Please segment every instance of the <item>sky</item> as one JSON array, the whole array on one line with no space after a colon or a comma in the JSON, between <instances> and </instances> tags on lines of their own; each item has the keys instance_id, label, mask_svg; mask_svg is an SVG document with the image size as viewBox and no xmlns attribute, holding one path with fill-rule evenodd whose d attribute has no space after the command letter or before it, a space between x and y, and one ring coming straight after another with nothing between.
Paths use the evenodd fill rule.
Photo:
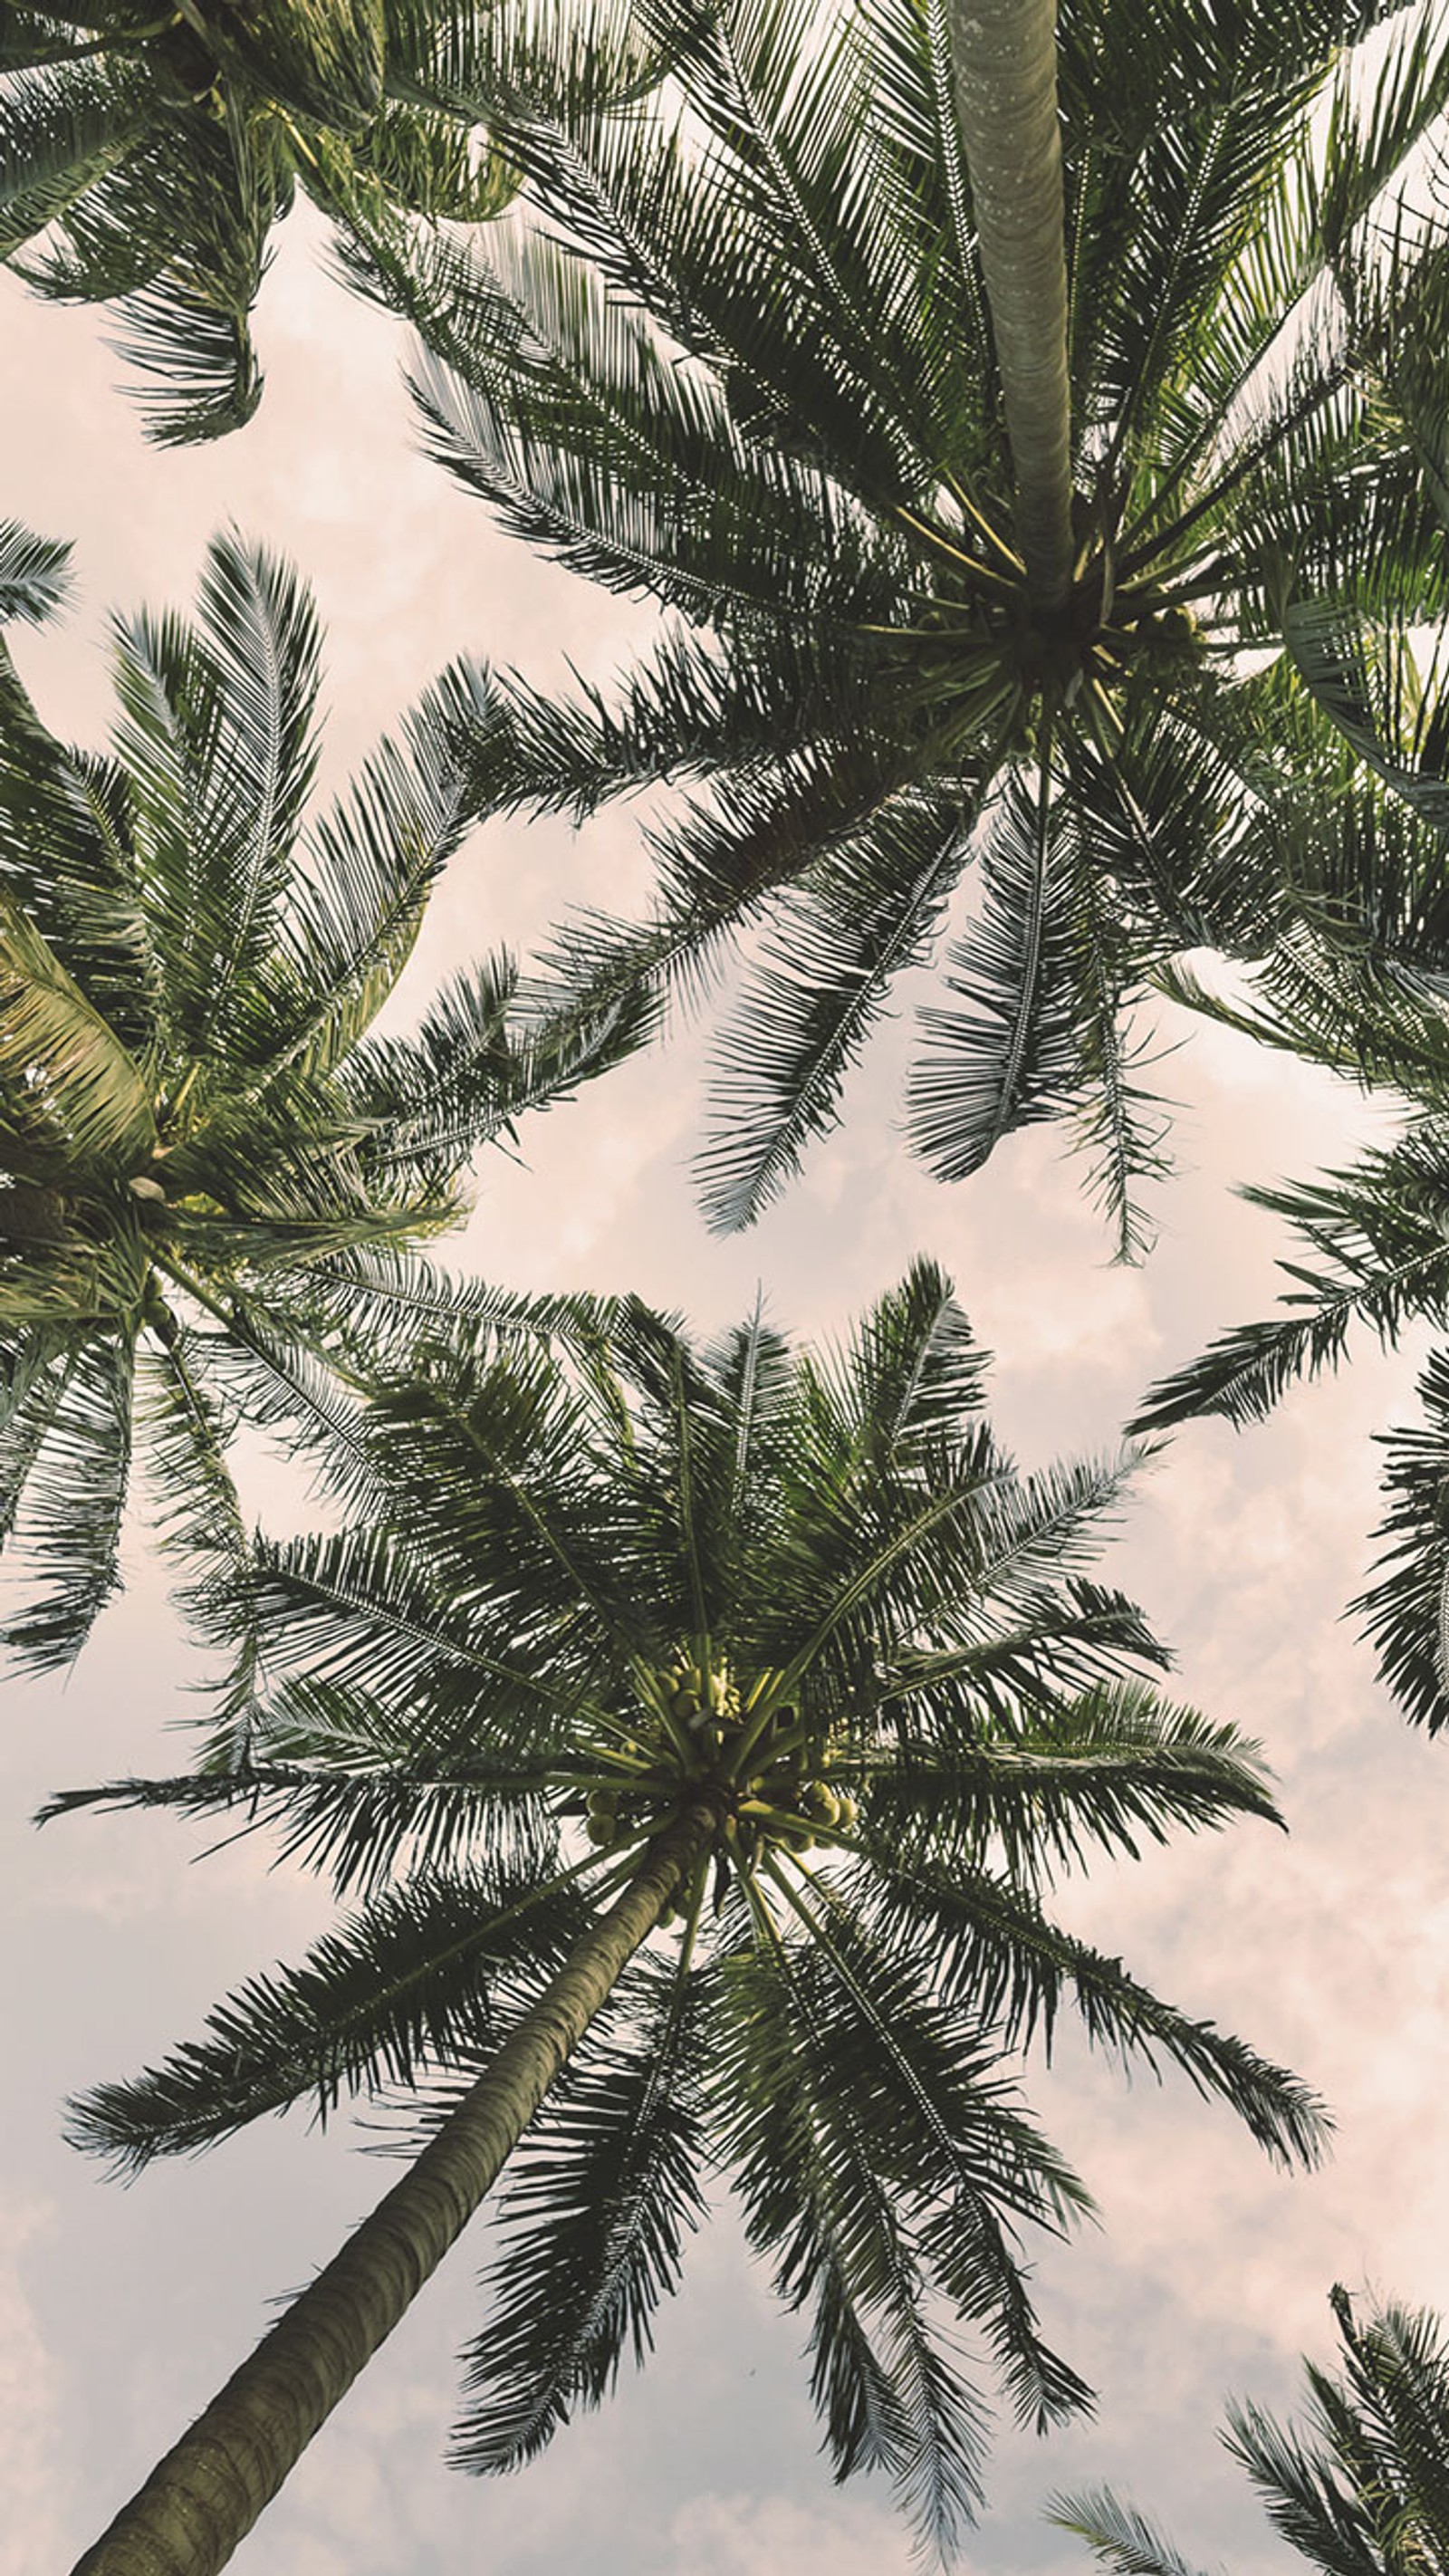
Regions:
<instances>
[{"instance_id":1,"label":"sky","mask_svg":"<svg viewBox=\"0 0 1449 2576\"><path fill-rule=\"evenodd\" d=\"M1442 2081L1449 1753L1402 1727L1340 1609L1361 1584L1376 1507L1373 1434L1411 1410L1415 1343L1292 1397L1262 1430L1189 1429L1143 1474L1103 1573L1136 1594L1177 1652L1180 1694L1262 1739L1291 1833L1250 1822L1071 1884L1062 1915L1179 2004L1217 2019L1318 2086L1338 2121L1334 2156L1314 2178L1287 2180L1180 2079L1131 2087L1067 2036L1026 2090L1100 2201L1101 2229L1040 2256L1036 2285L1047 2334L1100 2392L1096 2423L1045 2443L1003 2427L968 2569L1067 2576L1086 2556L1041 2519L1048 2493L1109 2480L1164 2522L1195 2563L1266 2575L1286 2559L1214 2435L1229 2392L1291 2407L1302 2353L1329 2354L1332 2281L1449 2308L1449 2092ZM174 2045L232 1983L300 1950L329 1917L324 1890L248 1841L202 1858L208 1837L157 1817L80 1818L36 1834L28 1819L55 1787L178 1765L198 1681L138 1515L124 1591L66 1686L9 1681L0 1751L0 2047L0 2576L51 2576L75 2557L392 2176L343 2124L319 2137L297 2116L123 2190L61 2142L62 2097ZM458 1260L515 1287L634 1289L712 1329L764 1299L774 1321L807 1337L837 1334L923 1250L944 1263L995 1364L994 1419L1025 1462L1108 1448L1150 1378L1273 1300L1275 1223L1233 1197L1232 1182L1300 1174L1340 1158L1384 1119L1328 1078L1164 1014L1180 1174L1160 1195L1161 1242L1144 1268L1119 1269L1051 1130L1012 1139L969 1186L944 1190L907 1157L897 1126L906 1008L852 1085L842 1126L753 1233L721 1242L704 1232L687 1170L700 1123L700 1038L691 1030L523 1131L521 1163L488 1156ZM96 743L107 724L106 612L191 600L209 533L228 520L289 554L315 587L328 633L326 779L335 782L453 654L492 655L540 682L622 666L646 616L529 555L416 451L395 330L326 277L319 226L291 219L259 313L268 387L257 419L216 449L167 453L145 446L97 317L40 305L0 279L0 341L12 397L0 422L0 513L75 542L76 598L64 623L15 647L48 721ZM480 2484L443 2467L460 2343L479 2329L477 2221L237 2555L237 2569L304 2576L905 2576L911 2549L883 2487L831 2484L808 2407L799 2322L779 2312L719 2193L649 2367L517 2479ZM635 814L588 828L489 826L453 862L410 971L409 997L502 938L527 946L571 902L629 903L648 881ZM306 1525L309 1506L292 1473L260 1460L252 1499L273 1527Z\"/></svg>"}]
</instances>

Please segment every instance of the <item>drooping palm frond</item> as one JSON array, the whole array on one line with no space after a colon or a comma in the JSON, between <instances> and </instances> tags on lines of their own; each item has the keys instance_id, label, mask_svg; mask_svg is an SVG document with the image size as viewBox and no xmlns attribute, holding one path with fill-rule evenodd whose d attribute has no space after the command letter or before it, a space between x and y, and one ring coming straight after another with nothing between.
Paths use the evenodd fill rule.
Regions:
<instances>
[{"instance_id":1,"label":"drooping palm frond","mask_svg":"<svg viewBox=\"0 0 1449 2576\"><path fill-rule=\"evenodd\" d=\"M796 1951L778 1932L729 1963L716 2016L712 2079L751 2243L772 2259L780 2295L811 2313L812 2387L838 2474L873 2465L892 2472L920 2532L946 2557L978 2504L986 2422L980 2398L951 2356L924 2328L923 2298L931 2287L948 2295L961 2323L984 2327L1022 2413L1050 2420L1081 2410L1086 2388L1039 2340L1029 2306L1001 2293L1021 2278L1001 2239L1025 2218L1056 2227L1085 2200L1081 2188L1019 2116L964 2027L929 2004L908 1973L873 1959L846 1924L832 1923L828 1938ZM916 2214L938 2214L936 2230Z\"/></svg>"},{"instance_id":2,"label":"drooping palm frond","mask_svg":"<svg viewBox=\"0 0 1449 2576\"><path fill-rule=\"evenodd\" d=\"M64 598L69 579L68 565L71 548L66 543L38 536L14 520L0 523L0 625L16 620L40 624L54 613Z\"/></svg>"},{"instance_id":3,"label":"drooping palm frond","mask_svg":"<svg viewBox=\"0 0 1449 2576\"><path fill-rule=\"evenodd\" d=\"M1279 1318L1226 1333L1197 1361L1157 1384L1131 1428L1151 1432L1211 1411L1239 1424L1263 1418L1296 1378L1339 1363L1354 1323L1364 1324L1389 1343L1413 1315L1442 1316L1449 1298L1449 1241L1443 1223L1449 1172L1440 1124L1426 1120L1393 1145L1366 1155L1357 1166L1310 1185L1247 1190L1244 1196L1291 1221L1310 1247L1315 1262L1279 1261L1291 1281Z\"/></svg>"},{"instance_id":4,"label":"drooping palm frond","mask_svg":"<svg viewBox=\"0 0 1449 2576\"><path fill-rule=\"evenodd\" d=\"M425 2066L476 2064L497 2044L494 1987L538 1985L564 1954L582 1919L566 1887L542 1892L535 1875L511 1879L474 1870L418 1879L372 1899L366 1909L323 1937L300 1968L251 1980L211 2015L209 2034L130 2083L98 2086L75 2106L72 2139L135 2172L159 2155L195 2152L261 2115L310 2098L323 2122L343 2097L387 2083L413 2087Z\"/></svg>"},{"instance_id":5,"label":"drooping palm frond","mask_svg":"<svg viewBox=\"0 0 1449 2576\"><path fill-rule=\"evenodd\" d=\"M640 2365L652 2348L652 2314L678 2286L684 2240L705 2212L700 2170L705 2143L704 2090L706 2033L694 1977L650 1960L630 1980L631 2017L623 2030L597 2023L510 2166L496 2211L502 2246L482 2284L491 2322L463 2353L465 2405L452 2440L453 2461L476 2474L514 2469L537 2455L575 2410L597 2405L610 2393L627 2350Z\"/></svg>"},{"instance_id":6,"label":"drooping palm frond","mask_svg":"<svg viewBox=\"0 0 1449 2576\"><path fill-rule=\"evenodd\" d=\"M20 1540L34 1588L3 1630L3 1645L18 1662L35 1670L63 1668L73 1661L95 1618L120 1583L120 1552L130 1464L135 1348L134 1333L107 1318L108 1329L47 1340L46 1366L4 1428L0 1486L4 1534Z\"/></svg>"}]
</instances>

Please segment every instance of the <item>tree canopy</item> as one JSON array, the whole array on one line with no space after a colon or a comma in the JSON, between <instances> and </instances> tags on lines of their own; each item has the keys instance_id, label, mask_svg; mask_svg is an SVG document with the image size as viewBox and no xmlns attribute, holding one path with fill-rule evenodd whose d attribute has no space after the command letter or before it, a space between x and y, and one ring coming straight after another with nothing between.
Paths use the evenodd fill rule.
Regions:
<instances>
[{"instance_id":1,"label":"tree canopy","mask_svg":"<svg viewBox=\"0 0 1449 2576\"><path fill-rule=\"evenodd\" d=\"M37 1665L70 1660L115 1583L137 1418L156 1457L162 1530L180 1550L247 1543L224 1452L232 1420L319 1422L344 1439L356 1407L335 1369L350 1329L376 1350L438 1311L491 1309L487 1290L450 1289L410 1248L458 1216L470 1153L529 1107L559 1096L616 1042L600 1023L597 1052L531 1047L506 1026L516 972L503 954L453 979L405 1036L373 1030L412 949L428 896L473 813L453 746L458 682L439 684L326 813L306 819L316 755L320 632L311 598L288 567L230 535L211 546L197 623L144 613L113 628L119 715L108 755L68 748L48 731L0 646L0 1534L21 1550L36 1587L6 1634L11 1649ZM64 578L64 551L12 527L0 532L0 605L13 617L49 614Z\"/></svg>"},{"instance_id":2,"label":"tree canopy","mask_svg":"<svg viewBox=\"0 0 1449 2576\"><path fill-rule=\"evenodd\" d=\"M512 529L590 578L661 604L666 632L622 685L551 697L498 673L475 741L480 798L499 807L574 812L663 780L696 792L654 831L659 893L648 919L565 923L553 959L552 1005L703 989L739 938L748 958L721 1043L714 1116L700 1162L707 1210L722 1227L753 1218L839 1113L844 1079L902 972L939 958L945 986L925 1004L907 1114L913 1144L943 1177L964 1177L1016 1126L1061 1116L1082 1142L1123 1253L1145 1241L1141 1188L1161 1168L1167 1121L1133 1034L1135 1005L1172 955L1196 944L1258 954L1294 896L1280 869L1271 687L1241 676L1243 652L1279 648L1285 599L1351 551L1364 606L1390 589L1407 616L1442 589L1442 531L1401 416L1378 398L1381 355L1361 324L1374 276L1369 216L1443 109L1449 61L1420 25L1363 98L1337 63L1377 10L1062 10L1057 53L1068 308L1073 573L1064 602L1036 598L1016 530L1017 482L955 102L951 12L892 0L824 22L805 0L734 0L704 17L663 6L673 82L623 113L577 92L563 110L530 97L498 127L538 210L475 241L382 226L350 270L419 325L430 350L416 386L429 448ZM968 919L958 890L972 861L978 893Z\"/></svg>"},{"instance_id":3,"label":"tree canopy","mask_svg":"<svg viewBox=\"0 0 1449 2576\"><path fill-rule=\"evenodd\" d=\"M510 1344L489 1356L437 1347L381 1395L367 1433L378 1475L364 1524L260 1552L245 1620L265 1685L242 1762L168 1782L125 1782L69 1800L248 1814L364 1901L297 1966L251 1980L216 2009L207 2031L133 2082L102 2085L77 2107L73 2134L129 2169L210 2143L287 2104L390 2095L439 2142L487 2093L489 2053L546 2011L560 1959L635 1883L653 1893L596 2020L510 2168L455 2457L477 2471L516 2467L645 2351L713 2172L730 2178L781 2297L808 2318L812 2390L836 2473L885 2468L925 2538L946 2551L979 2498L986 2420L979 2353L1022 2418L1045 2429L1090 2400L1035 2323L1021 2234L1066 2228L1089 2200L1018 2094L1017 2060L1067 2010L1123 2066L1179 2067L1285 2165L1312 2162L1323 2132L1313 2095L1238 2039L1171 2005L1046 1910L1053 1880L1083 1860L1273 1809L1254 1746L1160 1695L1161 1652L1134 1606L1085 1572L1123 1479L1117 1462L1016 1471L984 1419L984 1359L938 1270L920 1263L837 1353L794 1352L758 1318L705 1349L638 1307L573 1358ZM225 2441L225 2392L203 2447Z\"/></svg>"}]
</instances>

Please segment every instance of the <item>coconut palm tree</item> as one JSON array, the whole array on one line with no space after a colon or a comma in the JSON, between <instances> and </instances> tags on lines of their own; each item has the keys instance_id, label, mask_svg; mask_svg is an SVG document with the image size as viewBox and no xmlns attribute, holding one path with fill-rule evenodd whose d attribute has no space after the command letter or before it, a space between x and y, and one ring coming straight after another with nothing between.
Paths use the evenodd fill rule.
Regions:
<instances>
[{"instance_id":1,"label":"coconut palm tree","mask_svg":"<svg viewBox=\"0 0 1449 2576\"><path fill-rule=\"evenodd\" d=\"M119 718L108 756L68 748L48 731L0 646L0 1530L28 1556L37 1587L6 1633L10 1647L36 1665L68 1661L114 1586L137 1416L155 1451L163 1528L181 1548L224 1530L241 1553L245 1535L224 1457L224 1430L237 1408L260 1421L322 1421L345 1442L354 1406L334 1368L351 1330L385 1351L389 1334L458 1305L486 1318L488 1292L450 1291L408 1248L455 1217L469 1151L530 1104L556 1097L588 1064L514 1043L505 1026L513 969L503 957L459 977L435 998L410 1037L371 1032L412 948L430 889L469 825L470 804L450 747L465 681L441 684L370 758L353 787L310 827L304 817L315 761L320 633L310 597L287 568L229 535L210 546L197 623L143 614L114 628ZM0 609L35 618L55 603L66 553L11 527L0 532Z\"/></svg>"},{"instance_id":2,"label":"coconut palm tree","mask_svg":"<svg viewBox=\"0 0 1449 2576\"><path fill-rule=\"evenodd\" d=\"M86 2576L218 2568L517 2148L454 2457L477 2472L517 2467L646 2349L712 2166L729 2173L785 2303L809 2314L812 2388L836 2470L887 2469L921 2531L944 2552L977 2499L986 2415L957 2331L983 2346L1018 2413L1044 2427L1089 2402L1082 2381L1043 2343L1028 2299L1019 2230L1066 2227L1087 2197L1018 2099L1014 2059L1073 2004L1090 2039L1133 2064L1177 2064L1284 2163L1312 2161L1321 2119L1301 2085L1060 1928L1045 1907L1052 1879L1088 1854L1272 1809L1253 1747L1158 1695L1159 1651L1134 1606L1083 1572L1124 1476L1120 1461L1019 1474L983 1418L984 1359L939 1272L920 1263L835 1355L794 1354L758 1317L706 1350L638 1308L575 1357L515 1346L483 1367L440 1344L379 1398L369 1435L377 1484L365 1527L260 1551L253 1605L268 1682L243 1769L62 1797L249 1815L365 1901L297 1967L254 1980L218 2008L205 2034L133 2082L102 2085L77 2107L73 2135L129 2168L207 2144L286 2104L399 2091L429 2140L417 2164L283 2318L82 2562Z\"/></svg>"},{"instance_id":3,"label":"coconut palm tree","mask_svg":"<svg viewBox=\"0 0 1449 2576\"><path fill-rule=\"evenodd\" d=\"M1330 2298L1341 2338L1342 2362L1338 2373L1305 2363L1311 2402L1306 2430L1284 2427L1253 2403L1231 2407L1225 2446L1247 2471L1276 2530L1324 2576L1398 2576L1408 2566L1439 2571L1449 2562L1449 2359L1442 2323L1433 2313L1374 2302L1361 2318L1345 2290L1336 2286ZM1081 2535L1111 2576L1192 2576L1187 2562L1147 2521L1107 2491L1059 2502L1051 2518Z\"/></svg>"},{"instance_id":4,"label":"coconut palm tree","mask_svg":"<svg viewBox=\"0 0 1449 2576\"><path fill-rule=\"evenodd\" d=\"M515 530L589 577L661 603L666 632L624 685L552 699L499 674L475 746L481 800L587 814L604 799L664 781L707 788L655 829L660 891L647 921L566 924L553 963L552 1002L705 983L738 934L754 943L723 1039L717 1115L702 1158L706 1206L720 1225L749 1221L838 1112L843 1080L901 972L944 953L946 989L926 1005L908 1116L916 1148L946 1178L975 1170L1011 1128L1061 1115L1088 1147L1124 1253L1141 1245L1140 1184L1160 1167L1165 1121L1131 1032L1133 1004L1170 954L1195 942L1257 952L1286 900L1256 785L1264 774L1254 688L1233 678L1240 648L1279 642L1282 589L1356 529L1366 599L1393 587L1416 612L1439 582L1410 444L1355 373L1354 290L1366 212L1443 110L1449 64L1417 21L1364 104L1344 71L1321 145L1309 125L1340 46L1386 12L1321 4L1297 13L1067 7L1051 53L1047 9L884 0L825 19L804 0L726 0L704 14L660 0L676 80L627 114L522 108L497 126L545 218L493 228L483 248L379 228L352 271L420 326L430 351L417 385L430 448ZM1001 192L1039 179L1016 236ZM975 920L956 909L969 859L980 863Z\"/></svg>"}]
</instances>

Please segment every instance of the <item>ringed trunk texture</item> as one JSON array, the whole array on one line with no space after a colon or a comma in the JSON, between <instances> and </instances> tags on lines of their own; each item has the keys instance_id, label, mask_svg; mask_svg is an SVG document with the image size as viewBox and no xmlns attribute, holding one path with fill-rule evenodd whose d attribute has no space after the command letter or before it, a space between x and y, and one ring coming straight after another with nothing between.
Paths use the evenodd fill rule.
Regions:
<instances>
[{"instance_id":1,"label":"ringed trunk texture","mask_svg":"<svg viewBox=\"0 0 1449 2576\"><path fill-rule=\"evenodd\" d=\"M546 1993L516 2027L435 2138L319 2275L297 2298L74 2569L73 2576L215 2576L284 2482L310 2440L402 2316L483 2199L558 2073L649 1931L709 1829L708 1817L694 1812L667 1828L614 1906L582 1936Z\"/></svg>"},{"instance_id":2,"label":"ringed trunk texture","mask_svg":"<svg viewBox=\"0 0 1449 2576\"><path fill-rule=\"evenodd\" d=\"M949 23L956 109L971 186L984 278L1002 383L1007 430L1017 488L1017 530L1032 606L1048 612L1061 608L1069 595L1073 565L1064 190L1057 103L1056 0L950 0Z\"/></svg>"}]
</instances>

